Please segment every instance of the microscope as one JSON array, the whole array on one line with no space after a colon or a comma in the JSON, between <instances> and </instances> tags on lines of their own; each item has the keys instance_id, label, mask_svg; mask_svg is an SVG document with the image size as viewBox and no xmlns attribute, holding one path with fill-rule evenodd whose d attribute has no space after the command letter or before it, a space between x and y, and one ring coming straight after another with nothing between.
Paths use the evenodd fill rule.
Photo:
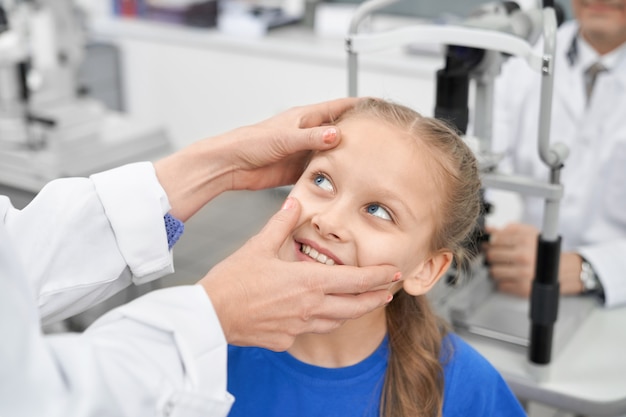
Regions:
<instances>
[{"instance_id":1,"label":"microscope","mask_svg":"<svg viewBox=\"0 0 626 417\"><path fill-rule=\"evenodd\" d=\"M458 280L442 280L429 298L436 311L450 322L456 331L464 337L487 339L503 347L526 355L536 377L543 378L553 352L561 349L593 307L593 301L582 298L559 297L558 273L560 252L560 237L557 230L559 209L563 188L559 181L560 171L568 154L568 148L559 143L550 144L550 126L557 15L563 20L563 12L551 1L543 1L543 6L523 11L514 2L488 3L467 18L457 23L444 25L422 24L375 33L359 32L361 23L374 13L398 0L371 0L361 4L354 14L346 41L348 56L348 94L357 97L359 53L373 52L401 45L413 45L421 43L439 43L443 46L444 67L437 72L435 117L448 121L456 127L477 157L484 189L499 189L541 198L545 201L543 226L538 241L537 264L530 301L496 292L481 254L469 265L456 266L462 278ZM491 146L494 83L504 61L512 56L520 57L542 76L538 134L537 139L539 157L550 170L550 177L544 182L529 178L499 172L497 168L504 156L492 153ZM489 204L485 199L479 227L484 228L485 217L489 212ZM468 105L472 85L474 99L471 123ZM476 230L476 247L484 237L484 230ZM468 133L469 124L474 128L471 137Z\"/></svg>"},{"instance_id":2,"label":"microscope","mask_svg":"<svg viewBox=\"0 0 626 417\"><path fill-rule=\"evenodd\" d=\"M87 36L81 11L69 0L0 0L0 183L15 188L35 192L52 179L70 176L83 176L129 162L152 159L170 151L170 142L163 128L154 124L133 119L126 114L108 108L101 102L90 96L86 87L79 82L79 71L86 58Z\"/></svg>"}]
</instances>

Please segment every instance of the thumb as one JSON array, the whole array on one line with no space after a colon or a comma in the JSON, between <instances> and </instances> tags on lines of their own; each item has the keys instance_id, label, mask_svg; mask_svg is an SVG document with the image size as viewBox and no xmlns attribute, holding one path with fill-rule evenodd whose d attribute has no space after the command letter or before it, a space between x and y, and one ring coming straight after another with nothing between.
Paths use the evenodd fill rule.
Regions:
<instances>
[{"instance_id":1,"label":"thumb","mask_svg":"<svg viewBox=\"0 0 626 417\"><path fill-rule=\"evenodd\" d=\"M292 197L288 197L283 204L280 211L273 215L272 217L257 236L264 243L264 247L270 249L275 254L281 246L295 226L300 214L301 208L298 200Z\"/></svg>"}]
</instances>

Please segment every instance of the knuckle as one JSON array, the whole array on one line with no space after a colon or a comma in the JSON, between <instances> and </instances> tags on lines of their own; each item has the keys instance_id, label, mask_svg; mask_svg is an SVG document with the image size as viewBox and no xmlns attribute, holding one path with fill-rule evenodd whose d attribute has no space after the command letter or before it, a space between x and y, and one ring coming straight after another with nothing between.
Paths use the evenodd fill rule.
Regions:
<instances>
[{"instance_id":1,"label":"knuckle","mask_svg":"<svg viewBox=\"0 0 626 417\"><path fill-rule=\"evenodd\" d=\"M316 138L316 131L312 130L307 130L307 141L310 143L314 143Z\"/></svg>"},{"instance_id":2,"label":"knuckle","mask_svg":"<svg viewBox=\"0 0 626 417\"><path fill-rule=\"evenodd\" d=\"M300 128L305 127L306 121L306 113L304 109L304 106L297 106L293 107L289 110L290 114L294 121L296 126Z\"/></svg>"},{"instance_id":3,"label":"knuckle","mask_svg":"<svg viewBox=\"0 0 626 417\"><path fill-rule=\"evenodd\" d=\"M315 315L314 310L314 306L309 303L305 303L307 304L302 305L301 310L299 316L301 321L306 324L310 322Z\"/></svg>"}]
</instances>

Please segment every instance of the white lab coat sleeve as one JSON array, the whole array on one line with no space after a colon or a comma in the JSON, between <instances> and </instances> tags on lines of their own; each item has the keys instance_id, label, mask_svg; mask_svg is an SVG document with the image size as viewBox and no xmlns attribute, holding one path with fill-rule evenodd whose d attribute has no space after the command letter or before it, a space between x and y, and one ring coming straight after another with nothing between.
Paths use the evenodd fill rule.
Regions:
<instances>
[{"instance_id":1,"label":"white lab coat sleeve","mask_svg":"<svg viewBox=\"0 0 626 417\"><path fill-rule=\"evenodd\" d=\"M201 286L176 287L152 292L104 315L83 334L45 336L40 333L37 307L33 301L32 290L23 276L4 227L0 224L0 331L3 339L0 349L0 415L15 417L47 416L52 417L89 417L94 416L149 417L213 417L226 416L233 402L232 396L226 392L226 344L217 316L207 295Z\"/></svg>"},{"instance_id":2,"label":"white lab coat sleeve","mask_svg":"<svg viewBox=\"0 0 626 417\"><path fill-rule=\"evenodd\" d=\"M27 207L21 210L10 207L5 211L3 220L27 279L34 291L44 324L62 319L78 313L118 292L133 282L142 283L173 272L172 256L168 249L163 217L170 207L165 193L158 181L152 163L145 162L128 165L85 178L68 178L53 181L45 186Z\"/></svg>"},{"instance_id":3,"label":"white lab coat sleeve","mask_svg":"<svg viewBox=\"0 0 626 417\"><path fill-rule=\"evenodd\" d=\"M226 392L227 356L227 347L217 316L207 295L200 285L192 285L154 291L101 317L83 335L91 347L98 366L117 405L129 416L149 415L152 409L156 409L157 415L210 417L227 415L234 398Z\"/></svg>"},{"instance_id":4,"label":"white lab coat sleeve","mask_svg":"<svg viewBox=\"0 0 626 417\"><path fill-rule=\"evenodd\" d=\"M626 253L626 241L621 239L616 241L604 242L576 249L576 252L586 259L593 267L604 289L605 307L611 307L626 304L626 280L624 278L623 260Z\"/></svg>"}]
</instances>

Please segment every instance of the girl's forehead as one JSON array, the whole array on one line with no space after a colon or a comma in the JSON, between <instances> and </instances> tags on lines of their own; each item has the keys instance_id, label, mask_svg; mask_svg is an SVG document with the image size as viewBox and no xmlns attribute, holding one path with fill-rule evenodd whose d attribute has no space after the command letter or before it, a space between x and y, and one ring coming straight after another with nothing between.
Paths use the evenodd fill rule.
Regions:
<instances>
[{"instance_id":1,"label":"girl's forehead","mask_svg":"<svg viewBox=\"0 0 626 417\"><path fill-rule=\"evenodd\" d=\"M399 153L397 163L404 159L404 154L410 155L408 162L421 164L420 160L427 154L432 154L426 147L425 143L416 132L410 132L406 126L394 125L391 121L382 119L376 116L364 115L359 115L340 121L337 125L341 131L341 143L333 150L340 151L347 148L352 157L365 157L368 153L375 157L378 152L381 157L385 155L389 156L395 152Z\"/></svg>"},{"instance_id":2,"label":"girl's forehead","mask_svg":"<svg viewBox=\"0 0 626 417\"><path fill-rule=\"evenodd\" d=\"M362 114L363 115L355 115L338 122L337 126L341 129L342 139L344 136L348 139L355 137L361 138L365 137L370 138L384 139L398 137L396 138L413 136L413 143L417 142L417 137L410 135L405 127L399 125L399 122L395 123L389 120L384 119L379 116Z\"/></svg>"},{"instance_id":3,"label":"girl's forehead","mask_svg":"<svg viewBox=\"0 0 626 417\"><path fill-rule=\"evenodd\" d=\"M413 195L416 191L421 194L439 192L431 185L435 183L434 177L440 169L432 154L416 134L409 134L405 128L394 126L389 122L374 118L360 117L351 117L337 124L341 131L341 142L336 148L316 154L313 159L320 158L321 163L331 163L340 173L357 177L362 181L368 180L371 184L380 183L392 184Z\"/></svg>"}]
</instances>

